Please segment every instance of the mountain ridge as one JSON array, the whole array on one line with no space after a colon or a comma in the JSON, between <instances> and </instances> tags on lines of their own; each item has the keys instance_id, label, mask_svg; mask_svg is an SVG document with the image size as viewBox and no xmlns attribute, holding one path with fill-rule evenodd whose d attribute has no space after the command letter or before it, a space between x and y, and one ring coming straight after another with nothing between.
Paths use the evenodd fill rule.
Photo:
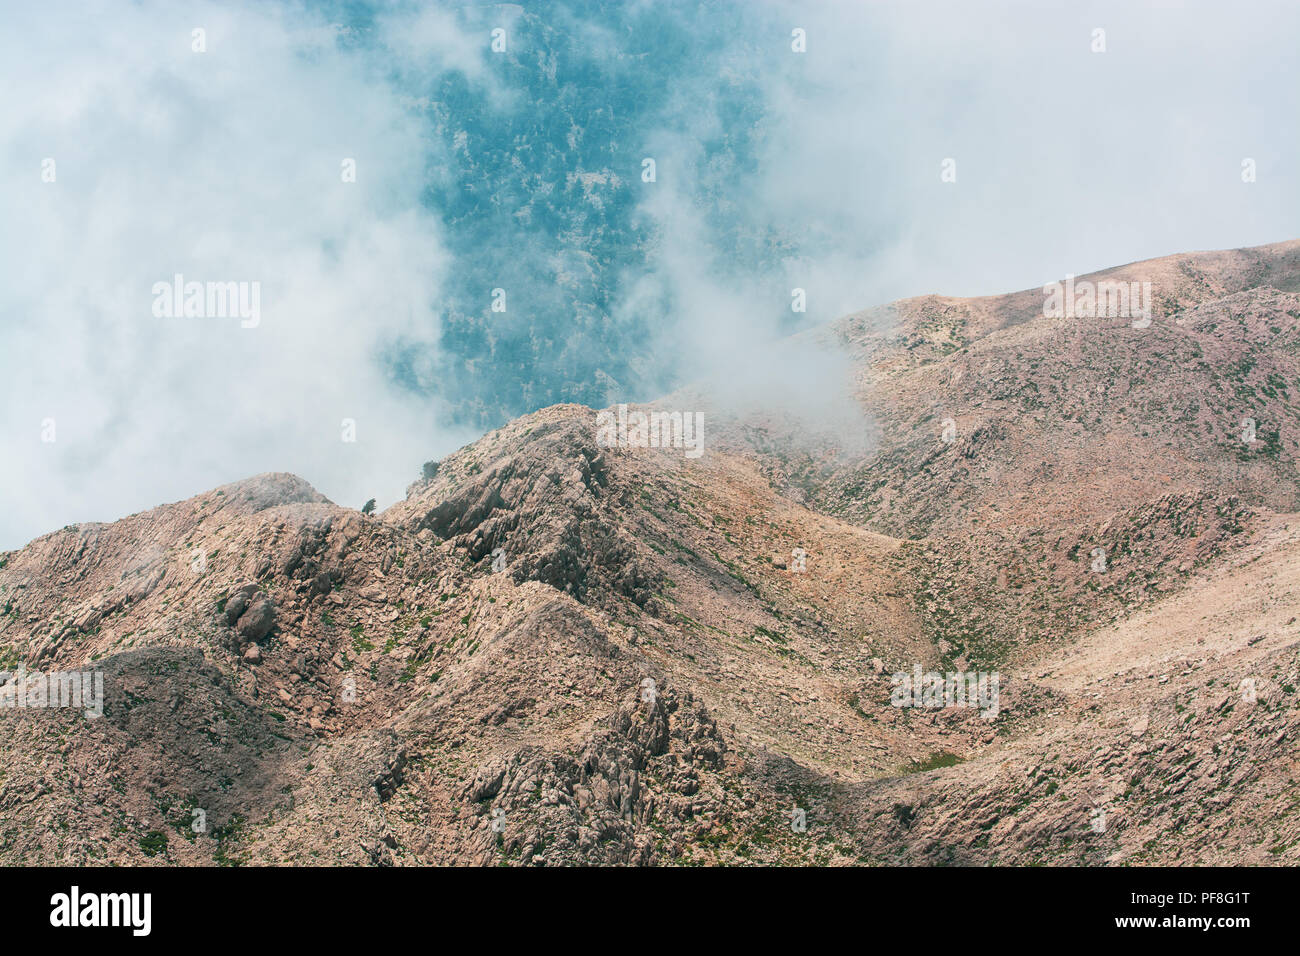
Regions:
<instances>
[{"instance_id":1,"label":"mountain ridge","mask_svg":"<svg viewBox=\"0 0 1300 956\"><path fill-rule=\"evenodd\" d=\"M111 523L68 526L0 556L0 669L104 671L104 717L92 721L65 709L0 710L0 858L8 862L382 864L453 863L1295 863L1300 845L1295 779L1300 513L1295 468L1300 442L1299 240L1246 250L1169 257L1092 273L1156 285L1152 325L1044 317L1040 289L971 301L921 297L850 315L808 335L847 356L870 441L836 431L794 443L799 424L686 389L650 405L706 410L710 441L698 462L675 450L602 448L587 406L555 405L515 420L428 467L400 502L373 516L335 505L292 474L263 474ZM998 714L893 706L891 676L916 669L999 674ZM1255 420L1256 443L1238 440L1242 418Z\"/></svg>"}]
</instances>

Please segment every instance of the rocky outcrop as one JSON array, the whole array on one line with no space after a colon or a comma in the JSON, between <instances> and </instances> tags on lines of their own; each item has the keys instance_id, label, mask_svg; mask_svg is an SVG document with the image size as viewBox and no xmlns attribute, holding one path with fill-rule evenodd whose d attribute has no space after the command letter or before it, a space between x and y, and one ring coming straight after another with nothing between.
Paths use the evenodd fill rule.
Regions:
<instances>
[{"instance_id":1,"label":"rocky outcrop","mask_svg":"<svg viewBox=\"0 0 1300 956\"><path fill-rule=\"evenodd\" d=\"M1294 864L1300 861L1300 822L1294 812L1300 525L1295 512L1297 303L1294 248L1177 266L1158 320L1145 333L1124 323L1069 326L1043 317L1030 298L910 300L836 325L880 428L874 446L817 450L753 424L714 427L703 458L597 446L593 409L562 405L522 418L426 468L404 501L375 516L335 506L293 475L261 475L109 524L71 526L0 556L0 703L0 746L0 862L25 864L554 865L581 864ZM916 671L998 676L996 709L895 700L899 677ZM102 678L102 715L59 703L37 670ZM1239 439L1243 417L1255 420L1255 443Z\"/></svg>"},{"instance_id":2,"label":"rocky outcrop","mask_svg":"<svg viewBox=\"0 0 1300 956\"><path fill-rule=\"evenodd\" d=\"M496 842L507 858L541 863L540 850L547 862L592 863L630 865L671 861L672 849L659 834L674 833L685 840L691 818L718 810L707 796L700 796L700 774L716 778L722 769L726 746L707 712L689 696L667 689L652 700L621 707L605 719L575 754L557 754L531 749L498 756L479 768L464 794L486 821L485 839Z\"/></svg>"},{"instance_id":3,"label":"rocky outcrop","mask_svg":"<svg viewBox=\"0 0 1300 956\"><path fill-rule=\"evenodd\" d=\"M464 552L468 561L484 569L507 574L514 581L536 580L584 601L591 595L613 592L644 606L654 587L647 564L639 557L634 540L623 531L618 506L610 494L606 452L595 443L594 417L590 411L563 407L528 418L530 427L511 426L440 464L428 481L412 487L416 495L388 513L413 532L428 531Z\"/></svg>"}]
</instances>

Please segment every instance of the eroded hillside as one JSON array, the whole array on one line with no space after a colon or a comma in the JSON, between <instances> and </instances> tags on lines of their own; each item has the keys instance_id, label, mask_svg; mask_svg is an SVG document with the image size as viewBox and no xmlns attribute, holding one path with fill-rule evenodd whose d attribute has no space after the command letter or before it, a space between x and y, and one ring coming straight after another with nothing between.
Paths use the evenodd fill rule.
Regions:
<instances>
[{"instance_id":1,"label":"eroded hillside","mask_svg":"<svg viewBox=\"0 0 1300 956\"><path fill-rule=\"evenodd\" d=\"M1300 242L1252 250L1176 257L1108 272L1152 280L1159 305L1151 324L1043 318L1041 291L970 301L926 297L843 319L822 336L852 358L873 438L852 455L790 446L760 425L730 421L698 460L675 449L617 449L598 445L594 410L569 404L527 415L428 467L403 501L375 516L336 506L293 475L262 475L107 525L73 525L0 557L0 664L6 669L103 672L103 716L68 708L0 708L0 860L35 863L592 863L1297 862L1295 742L1300 546L1296 475ZM996 711L894 707L893 675L918 668L998 673Z\"/></svg>"}]
</instances>

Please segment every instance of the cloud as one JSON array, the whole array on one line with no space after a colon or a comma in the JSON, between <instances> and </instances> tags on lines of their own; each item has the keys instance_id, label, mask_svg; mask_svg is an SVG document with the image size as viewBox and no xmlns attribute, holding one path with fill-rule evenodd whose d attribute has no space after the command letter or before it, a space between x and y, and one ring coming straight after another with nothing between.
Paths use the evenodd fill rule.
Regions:
<instances>
[{"instance_id":1,"label":"cloud","mask_svg":"<svg viewBox=\"0 0 1300 956\"><path fill-rule=\"evenodd\" d=\"M711 72L687 75L675 89L675 102L643 136L658 163L658 182L640 188L638 212L658 239L614 310L622 327L659 321L642 364L656 373L649 393L701 377L731 394L783 408L787 396L769 391L771 342L787 333L880 303L919 294L984 295L1030 288L1061 276L1184 251L1238 247L1294 238L1300 215L1300 180L1283 158L1300 152L1300 129L1280 118L1300 114L1300 93L1287 47L1300 27L1300 8L1280 2L1249 2L1230 9L1209 2L1054 5L921 0L904 4L762 4L736 8L732 42L709 56ZM840 390L843 374L807 376L809 389ZM1261 173L1255 184L1240 181L1241 159L1255 157ZM795 288L806 293L806 314L790 310ZM806 53L793 52L791 32L805 30ZM940 173L947 158L955 162L956 182L944 182ZM1105 52L1092 52L1097 28L1105 31Z\"/></svg>"},{"instance_id":2,"label":"cloud","mask_svg":"<svg viewBox=\"0 0 1300 956\"><path fill-rule=\"evenodd\" d=\"M7 279L0 291L0 482L6 507L0 515L0 547L11 547L71 521L105 520L265 470L294 471L343 504L398 499L423 462L473 437L438 428L436 403L396 394L374 356L385 341L399 336L436 350L438 285L447 265L437 214L419 204L428 164L437 160L418 120L366 51L352 48L329 22L295 7L149 4L6 8L0 46L7 76L0 130L0 251ZM159 318L152 315L153 285L181 273L187 280L259 283L261 324L245 329L236 318ZM437 32L459 68L470 43L441 21ZM356 421L356 443L343 443L343 419ZM356 161L356 183L343 182L344 160ZM193 51L195 28L205 29L206 52ZM45 159L54 160L55 182L41 181Z\"/></svg>"},{"instance_id":3,"label":"cloud","mask_svg":"<svg viewBox=\"0 0 1300 956\"><path fill-rule=\"evenodd\" d=\"M697 379L742 408L770 406L840 422L847 369L834 356L772 347L786 335L909 294L995 294L1146 257L1294 238L1300 187L1289 158L1300 152L1300 91L1292 63L1300 9L1282 0L1218 3L749 3L347 4L345 27L301 5L146 3L6 6L0 33L6 81L0 92L0 245L6 280L0 287L0 548L75 520L109 519L264 470L294 471L343 504L395 500L419 466L512 415L558 400L646 401ZM192 280L260 282L263 321L253 330L227 319L155 319L151 288L179 273ZM491 28L507 30L508 53L488 54ZM509 289L509 313L488 311L494 287ZM657 181L641 182L642 157L657 159ZM357 443L340 442L343 419L356 420ZM1243 158L1257 161L1257 182L1240 181ZM341 182L343 159L356 159L357 182ZM807 52L791 50L792 29L806 30ZM56 161L57 182L40 181L45 158ZM192 51L194 28L206 29L206 53ZM955 160L956 182L941 181L943 160ZM41 442L44 420L55 420L57 441ZM1105 29L1106 52L1092 53L1095 29ZM806 295L807 312L792 311L795 288ZM473 420L474 432L439 424Z\"/></svg>"}]
</instances>

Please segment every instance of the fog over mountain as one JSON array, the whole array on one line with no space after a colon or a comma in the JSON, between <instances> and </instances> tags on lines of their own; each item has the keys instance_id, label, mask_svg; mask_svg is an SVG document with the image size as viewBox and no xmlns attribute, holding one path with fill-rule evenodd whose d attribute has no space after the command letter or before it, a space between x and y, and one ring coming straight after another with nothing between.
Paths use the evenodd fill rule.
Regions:
<instances>
[{"instance_id":1,"label":"fog over mountain","mask_svg":"<svg viewBox=\"0 0 1300 956\"><path fill-rule=\"evenodd\" d=\"M972 939L969 911L1013 910L1010 926L1039 937L1160 916L1164 928L1245 928L1262 909L1244 873L1300 865L1300 144L1295 3L858 3L83 1L2 9L0 17L0 872L19 870L5 916L58 930L131 899L188 935L264 899L295 915L336 896L368 916L427 907L427 884L264 867L980 866L954 928ZM932 918L936 894L891 872L870 898L906 932ZM183 867L127 895L122 867ZM319 922L335 947L342 920L285 919L287 933Z\"/></svg>"},{"instance_id":2,"label":"fog over mountain","mask_svg":"<svg viewBox=\"0 0 1300 956\"><path fill-rule=\"evenodd\" d=\"M1286 75L1300 16L1293 4L815 4L562 3L531 5L181 3L8 5L0 15L0 215L0 366L1 548L76 521L109 520L261 471L293 471L339 503L396 502L417 468L515 417L552 404L649 400L696 381L724 382L734 396L799 395L814 415L843 390L835 359L802 361L788 378L769 357L778 338L895 298L926 293L991 295L1154 255L1261 244L1293 237L1300 207L1294 166L1300 93ZM154 286L180 275L187 281L260 284L260 318L156 316ZM1242 182L1242 160L1254 160L1255 182ZM806 296L806 312L792 312L793 289Z\"/></svg>"}]
</instances>

